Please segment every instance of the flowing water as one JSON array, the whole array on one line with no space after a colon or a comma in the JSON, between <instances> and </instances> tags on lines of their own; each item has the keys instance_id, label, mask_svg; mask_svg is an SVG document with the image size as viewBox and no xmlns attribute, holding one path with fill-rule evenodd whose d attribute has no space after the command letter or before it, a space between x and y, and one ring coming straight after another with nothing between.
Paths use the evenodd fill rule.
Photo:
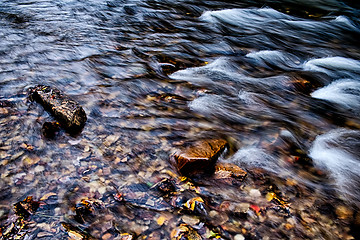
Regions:
<instances>
[{"instance_id":1,"label":"flowing water","mask_svg":"<svg viewBox=\"0 0 360 240\"><path fill-rule=\"evenodd\" d=\"M42 203L25 229L18 232L19 239L86 239L85 232L95 239L125 239L120 233L129 232L139 239L174 239L179 226L184 222L205 239L308 239L351 239L359 237L360 215L360 69L360 5L351 1L323 0L224 1L166 0L33 0L0 0L0 7L0 218L2 239L6 239L4 232L15 219L13 205L29 196ZM231 184L204 178L200 183L182 182L187 191L206 200L207 215L171 208L166 200L154 193L153 186L163 178L181 179L168 157L185 142L221 136L228 140L231 147L219 161L235 164L248 171L248 178L242 184ZM86 126L77 137L60 131L54 139L47 139L41 134L42 124L54 119L38 104L28 100L28 89L38 84L50 85L57 88L81 104L88 116ZM100 202L103 207L90 220L77 222L75 206L83 199ZM127 191L128 199L124 203L113 197ZM275 194L279 200L275 205L270 194ZM194 232L188 239L199 239Z\"/></svg>"}]
</instances>

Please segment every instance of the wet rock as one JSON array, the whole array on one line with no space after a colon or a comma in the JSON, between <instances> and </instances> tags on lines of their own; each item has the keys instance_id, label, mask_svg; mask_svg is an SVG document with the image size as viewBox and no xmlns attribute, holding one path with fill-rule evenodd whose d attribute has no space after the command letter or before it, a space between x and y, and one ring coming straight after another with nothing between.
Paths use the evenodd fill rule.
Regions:
<instances>
[{"instance_id":1,"label":"wet rock","mask_svg":"<svg viewBox=\"0 0 360 240\"><path fill-rule=\"evenodd\" d=\"M38 85L30 90L30 96L31 100L34 100L41 104L46 110L50 112L61 125L65 129L70 133L75 134L80 132L84 126L87 119L86 114L82 107L76 102L72 100L68 97L62 94L58 89L47 86L42 85Z\"/></svg>"},{"instance_id":2,"label":"wet rock","mask_svg":"<svg viewBox=\"0 0 360 240\"><path fill-rule=\"evenodd\" d=\"M174 180L166 178L162 180L154 186L157 190L164 194L170 194L176 191L175 182Z\"/></svg>"},{"instance_id":3,"label":"wet rock","mask_svg":"<svg viewBox=\"0 0 360 240\"><path fill-rule=\"evenodd\" d=\"M174 229L171 233L171 240L186 240L184 239L191 240L201 240L202 238L194 229L189 226L185 224L181 224L178 228Z\"/></svg>"},{"instance_id":4,"label":"wet rock","mask_svg":"<svg viewBox=\"0 0 360 240\"><path fill-rule=\"evenodd\" d=\"M182 151L177 152L171 156L171 160L176 163L177 168L179 172L183 175L188 176L209 175L213 173L215 169L214 168L215 163L218 158L228 145L226 140L221 139L214 139L210 140L206 140L197 142L188 147Z\"/></svg>"},{"instance_id":5,"label":"wet rock","mask_svg":"<svg viewBox=\"0 0 360 240\"><path fill-rule=\"evenodd\" d=\"M203 199L199 197L194 197L196 198L189 199L184 205L185 209L195 214L199 215L206 216L207 214L206 206Z\"/></svg>"},{"instance_id":6,"label":"wet rock","mask_svg":"<svg viewBox=\"0 0 360 240\"><path fill-rule=\"evenodd\" d=\"M75 219L80 223L90 222L95 219L96 212L102 208L102 203L96 200L90 199L82 199L80 203L76 204L75 210L76 214Z\"/></svg>"},{"instance_id":7,"label":"wet rock","mask_svg":"<svg viewBox=\"0 0 360 240\"><path fill-rule=\"evenodd\" d=\"M0 226L0 239L24 239L29 236L27 234L34 230L34 226L30 221L30 216L34 214L39 207L40 203L32 200L34 199L30 196L21 201L17 202L14 206L14 211L17 216L8 218L8 223L4 226Z\"/></svg>"},{"instance_id":8,"label":"wet rock","mask_svg":"<svg viewBox=\"0 0 360 240\"><path fill-rule=\"evenodd\" d=\"M29 216L34 214L38 208L39 208L40 204L39 202L33 200L32 196L28 196L28 197L24 199L25 200L19 202L14 205L14 210L17 216L24 218L28 218Z\"/></svg>"}]
</instances>

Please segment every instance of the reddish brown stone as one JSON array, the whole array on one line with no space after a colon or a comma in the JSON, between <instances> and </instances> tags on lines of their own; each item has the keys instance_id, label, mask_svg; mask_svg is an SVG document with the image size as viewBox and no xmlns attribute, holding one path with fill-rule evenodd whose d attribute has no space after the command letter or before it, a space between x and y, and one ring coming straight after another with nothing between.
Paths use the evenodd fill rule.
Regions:
<instances>
[{"instance_id":1,"label":"reddish brown stone","mask_svg":"<svg viewBox=\"0 0 360 240\"><path fill-rule=\"evenodd\" d=\"M194 176L203 174L208 175L212 174L214 171L214 166L216 161L220 155L225 149L228 145L226 140L220 139L212 139L210 140L205 140L197 142L188 147L184 150L176 153L172 155L172 159L175 160L177 167L178 171L183 175L188 176Z\"/></svg>"}]
</instances>

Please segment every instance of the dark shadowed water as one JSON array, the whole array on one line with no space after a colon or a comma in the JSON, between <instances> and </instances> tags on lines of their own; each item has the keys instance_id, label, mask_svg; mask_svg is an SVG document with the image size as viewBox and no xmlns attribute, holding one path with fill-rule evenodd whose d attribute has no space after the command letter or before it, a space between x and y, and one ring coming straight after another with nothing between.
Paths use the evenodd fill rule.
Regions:
<instances>
[{"instance_id":1,"label":"dark shadowed water","mask_svg":"<svg viewBox=\"0 0 360 240\"><path fill-rule=\"evenodd\" d=\"M5 233L15 218L13 204L29 196L43 203L25 228L19 230L19 239L124 239L121 233L131 233L139 239L353 239L359 236L360 216L360 49L360 5L351 1L321 0L272 1L150 0L54 0L0 0L0 215L1 239L8 239ZM237 185L206 179L194 185L184 179L181 192L191 192L191 197L202 196L207 206L207 215L175 209L166 199L152 192L154 184L164 178L181 179L168 158L184 142L216 137L226 138L232 147L219 161L236 164L249 172L247 180ZM74 137L62 131L53 139L46 139L41 132L43 123L54 119L38 104L28 100L28 89L41 83L57 88L82 105L89 119L80 135ZM83 199L100 202L101 208L90 220L78 221L75 206ZM185 223L198 233L182 238L176 236L176 231ZM126 191L129 198L123 203L113 196ZM286 200L287 204L271 202L273 193Z\"/></svg>"}]
</instances>

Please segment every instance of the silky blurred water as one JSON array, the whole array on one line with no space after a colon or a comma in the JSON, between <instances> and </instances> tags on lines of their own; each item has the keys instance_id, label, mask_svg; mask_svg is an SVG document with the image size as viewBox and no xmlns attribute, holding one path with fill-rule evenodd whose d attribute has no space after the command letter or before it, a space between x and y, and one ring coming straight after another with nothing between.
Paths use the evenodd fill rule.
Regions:
<instances>
[{"instance_id":1,"label":"silky blurred water","mask_svg":"<svg viewBox=\"0 0 360 240\"><path fill-rule=\"evenodd\" d=\"M302 186L316 192L321 200L343 201L357 211L360 198L360 158L359 154L360 134L360 47L360 5L349 1L324 0L320 1L296 1L280 0L268 1L118 0L101 1L97 0L36 0L32 1L2 0L0 4L0 175L0 219L3 226L12 212L12 205L30 195L39 199L50 192L56 194L53 217L42 221L59 223L72 214L74 204L83 197L99 198L114 194L114 190L132 182L153 184L174 169L168 161L169 156L181 143L211 137L221 137L230 140L232 149L222 161L233 163L250 171L256 167L283 179L292 178ZM75 138L62 131L54 140L45 138L41 133L42 124L53 119L41 106L28 100L27 91L38 83L58 88L82 105L89 118L81 134ZM293 161L300 153L311 159L312 166L319 175L309 171ZM229 201L242 201L240 196L224 192ZM51 233L59 239L67 235L63 232ZM102 233L92 233L100 238ZM142 217L134 216L133 222Z\"/></svg>"}]
</instances>

